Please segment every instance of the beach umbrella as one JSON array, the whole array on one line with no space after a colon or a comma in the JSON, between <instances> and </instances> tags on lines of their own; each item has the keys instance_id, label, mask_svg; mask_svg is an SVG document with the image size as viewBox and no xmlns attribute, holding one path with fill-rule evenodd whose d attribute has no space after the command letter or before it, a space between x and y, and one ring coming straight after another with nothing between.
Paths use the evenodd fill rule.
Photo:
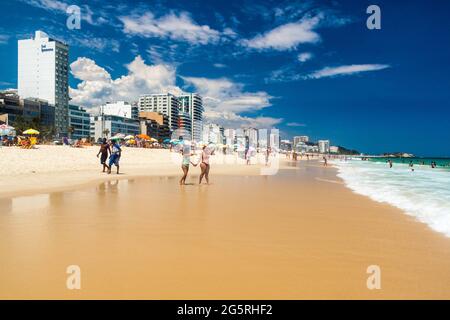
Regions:
<instances>
[{"instance_id":1,"label":"beach umbrella","mask_svg":"<svg viewBox=\"0 0 450 320\"><path fill-rule=\"evenodd\" d=\"M111 140L122 140L123 138L118 136L114 136L109 139Z\"/></svg>"},{"instance_id":2,"label":"beach umbrella","mask_svg":"<svg viewBox=\"0 0 450 320\"><path fill-rule=\"evenodd\" d=\"M151 139L150 136L149 136L146 134L140 134L136 136L138 137L138 138L146 140L150 140Z\"/></svg>"},{"instance_id":3,"label":"beach umbrella","mask_svg":"<svg viewBox=\"0 0 450 320\"><path fill-rule=\"evenodd\" d=\"M129 135L124 138L125 140L129 140L134 139L134 136L133 135Z\"/></svg>"},{"instance_id":4,"label":"beach umbrella","mask_svg":"<svg viewBox=\"0 0 450 320\"><path fill-rule=\"evenodd\" d=\"M148 139L152 142L157 142L158 140L154 138L153 138Z\"/></svg>"},{"instance_id":5,"label":"beach umbrella","mask_svg":"<svg viewBox=\"0 0 450 320\"><path fill-rule=\"evenodd\" d=\"M0 125L0 136L9 135L14 135L15 131L15 128L5 124L1 124L3 125Z\"/></svg>"},{"instance_id":6,"label":"beach umbrella","mask_svg":"<svg viewBox=\"0 0 450 320\"><path fill-rule=\"evenodd\" d=\"M28 135L39 135L40 132L34 129L27 129L29 130L25 130L23 133L23 134Z\"/></svg>"},{"instance_id":7,"label":"beach umbrella","mask_svg":"<svg viewBox=\"0 0 450 320\"><path fill-rule=\"evenodd\" d=\"M163 143L169 143L172 141L168 138L167 138L163 140Z\"/></svg>"}]
</instances>

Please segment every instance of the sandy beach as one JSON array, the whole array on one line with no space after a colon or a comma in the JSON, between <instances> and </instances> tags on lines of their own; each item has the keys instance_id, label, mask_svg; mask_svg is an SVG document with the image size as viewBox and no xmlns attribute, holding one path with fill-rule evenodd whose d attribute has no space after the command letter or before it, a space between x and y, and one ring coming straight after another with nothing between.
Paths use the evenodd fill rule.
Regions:
<instances>
[{"instance_id":1,"label":"sandy beach","mask_svg":"<svg viewBox=\"0 0 450 320\"><path fill-rule=\"evenodd\" d=\"M260 165L222 164L219 155L211 170L211 185L196 185L199 168L192 168L187 186L178 186L181 168L171 161L167 150L126 149L121 163L123 174L110 176L100 173L100 164L95 156L97 148L77 149L42 145L38 150L0 149L0 261L0 299L316 299L450 299L450 239L433 231L426 225L390 205L378 203L350 191L336 175L336 168L322 166L318 161L299 161L295 163L283 159L278 175L260 176ZM77 264L81 269L82 290L67 290L66 285L66 267ZM381 290L369 290L366 285L367 269L371 264L381 267Z\"/></svg>"}]
</instances>

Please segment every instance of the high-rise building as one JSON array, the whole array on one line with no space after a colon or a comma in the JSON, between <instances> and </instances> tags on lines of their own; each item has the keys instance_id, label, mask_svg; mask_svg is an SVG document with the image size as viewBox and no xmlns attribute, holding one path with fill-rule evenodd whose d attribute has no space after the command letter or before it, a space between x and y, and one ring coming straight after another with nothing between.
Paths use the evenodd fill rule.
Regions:
<instances>
[{"instance_id":1,"label":"high-rise building","mask_svg":"<svg viewBox=\"0 0 450 320\"><path fill-rule=\"evenodd\" d=\"M187 140L191 140L192 138L192 123L190 114L186 112L179 112L178 125L178 129L182 129L182 134L180 131L180 134L184 136L188 135L189 136L184 139Z\"/></svg>"},{"instance_id":2,"label":"high-rise building","mask_svg":"<svg viewBox=\"0 0 450 320\"><path fill-rule=\"evenodd\" d=\"M309 137L307 136L295 136L293 139L293 147L295 147L300 143L304 143L309 142Z\"/></svg>"},{"instance_id":3,"label":"high-rise building","mask_svg":"<svg viewBox=\"0 0 450 320\"><path fill-rule=\"evenodd\" d=\"M235 129L225 129L224 132L225 144L230 145L228 146L233 146L236 142L235 143L236 131Z\"/></svg>"},{"instance_id":4,"label":"high-rise building","mask_svg":"<svg viewBox=\"0 0 450 320\"><path fill-rule=\"evenodd\" d=\"M203 139L202 139L204 143L206 143L223 144L224 140L224 135L223 137L224 132L223 127L219 126L220 125L210 123L203 126L202 133Z\"/></svg>"},{"instance_id":5,"label":"high-rise building","mask_svg":"<svg viewBox=\"0 0 450 320\"><path fill-rule=\"evenodd\" d=\"M190 115L191 121L192 131L192 141L199 141L202 139L203 117L203 112L204 110L202 97L195 93L186 93L188 94L183 94L178 97L180 102L180 107L181 111L186 113Z\"/></svg>"},{"instance_id":6,"label":"high-rise building","mask_svg":"<svg viewBox=\"0 0 450 320\"><path fill-rule=\"evenodd\" d=\"M330 141L328 140L319 140L318 143L318 148L320 153L329 153L330 151Z\"/></svg>"},{"instance_id":7,"label":"high-rise building","mask_svg":"<svg viewBox=\"0 0 450 320\"><path fill-rule=\"evenodd\" d=\"M247 138L248 137L249 146L252 146L256 148L258 145L258 130L254 128L245 128L244 130L244 134Z\"/></svg>"},{"instance_id":8,"label":"high-rise building","mask_svg":"<svg viewBox=\"0 0 450 320\"><path fill-rule=\"evenodd\" d=\"M86 138L90 137L90 117L89 113L87 113L85 109L78 106L73 105L69 105L69 136L73 139L77 139Z\"/></svg>"},{"instance_id":9,"label":"high-rise building","mask_svg":"<svg viewBox=\"0 0 450 320\"><path fill-rule=\"evenodd\" d=\"M169 125L172 132L178 128L178 116L180 109L180 103L178 98L172 94L168 93L166 94L154 94L142 95L139 99L138 105L139 107L139 112L158 112L163 114L167 116L169 120Z\"/></svg>"},{"instance_id":10,"label":"high-rise building","mask_svg":"<svg viewBox=\"0 0 450 320\"><path fill-rule=\"evenodd\" d=\"M60 136L67 135L69 120L69 101L68 80L69 58L69 49L68 45L62 42L51 38L42 31L36 31L34 38L22 40L18 40L18 94L23 98L35 98L47 100L48 103L55 106L55 131Z\"/></svg>"}]
</instances>

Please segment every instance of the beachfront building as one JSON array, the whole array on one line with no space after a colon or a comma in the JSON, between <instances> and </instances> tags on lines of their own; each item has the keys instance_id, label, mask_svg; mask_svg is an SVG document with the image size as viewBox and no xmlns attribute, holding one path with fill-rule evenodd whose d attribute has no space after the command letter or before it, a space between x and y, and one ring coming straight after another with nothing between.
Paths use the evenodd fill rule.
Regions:
<instances>
[{"instance_id":1,"label":"beachfront building","mask_svg":"<svg viewBox=\"0 0 450 320\"><path fill-rule=\"evenodd\" d=\"M234 129L224 129L224 144L231 146L235 144L237 142L235 141L236 135L236 130Z\"/></svg>"},{"instance_id":2,"label":"beachfront building","mask_svg":"<svg viewBox=\"0 0 450 320\"><path fill-rule=\"evenodd\" d=\"M189 136L183 139L187 140L191 140L192 138L192 131L193 129L191 117L189 113L185 112L179 112L178 119L178 130L182 130L183 132L183 136Z\"/></svg>"},{"instance_id":3,"label":"beachfront building","mask_svg":"<svg viewBox=\"0 0 450 320\"><path fill-rule=\"evenodd\" d=\"M176 130L178 127L178 118L180 107L180 102L178 98L172 94L169 93L165 94L149 94L140 96L138 104L139 112L156 112L161 113L167 116L169 121L169 126L172 131Z\"/></svg>"},{"instance_id":4,"label":"beachfront building","mask_svg":"<svg viewBox=\"0 0 450 320\"><path fill-rule=\"evenodd\" d=\"M101 138L109 138L119 133L126 135L135 135L140 133L140 125L139 120L123 117L112 115L103 115L97 115L91 116L91 129L90 136L94 138L96 142Z\"/></svg>"},{"instance_id":5,"label":"beachfront building","mask_svg":"<svg viewBox=\"0 0 450 320\"><path fill-rule=\"evenodd\" d=\"M140 128L140 133L145 134L162 142L164 139L171 138L171 131L169 125L169 121L167 116L161 113L155 112L139 112Z\"/></svg>"},{"instance_id":6,"label":"beachfront building","mask_svg":"<svg viewBox=\"0 0 450 320\"><path fill-rule=\"evenodd\" d=\"M5 121L7 123L12 126L18 117L21 117L25 120L29 121L39 119L40 124L47 127L52 127L54 123L54 118L55 114L54 107L44 100L34 98L22 99L17 95L15 91L5 91L0 93L0 114Z\"/></svg>"},{"instance_id":7,"label":"beachfront building","mask_svg":"<svg viewBox=\"0 0 450 320\"><path fill-rule=\"evenodd\" d=\"M103 114L106 115L110 115L128 118L131 119L139 119L138 112L138 108L137 104L131 104L125 101L117 101L115 102L108 102L105 104L100 106L95 109L94 113L99 115Z\"/></svg>"},{"instance_id":8,"label":"beachfront building","mask_svg":"<svg viewBox=\"0 0 450 320\"><path fill-rule=\"evenodd\" d=\"M309 137L307 136L294 136L293 139L293 146L295 147L300 143L305 143L309 142Z\"/></svg>"},{"instance_id":9,"label":"beachfront building","mask_svg":"<svg viewBox=\"0 0 450 320\"><path fill-rule=\"evenodd\" d=\"M339 147L337 146L330 146L330 153L338 154L339 152Z\"/></svg>"},{"instance_id":10,"label":"beachfront building","mask_svg":"<svg viewBox=\"0 0 450 320\"><path fill-rule=\"evenodd\" d=\"M244 131L244 135L248 138L248 142L250 146L252 146L256 148L258 145L258 130L254 128L245 128Z\"/></svg>"},{"instance_id":11,"label":"beachfront building","mask_svg":"<svg viewBox=\"0 0 450 320\"><path fill-rule=\"evenodd\" d=\"M191 127L192 127L191 133L193 141L200 141L202 138L203 118L203 114L204 110L202 97L195 93L186 93L178 96L180 103L180 110L190 116Z\"/></svg>"},{"instance_id":12,"label":"beachfront building","mask_svg":"<svg viewBox=\"0 0 450 320\"><path fill-rule=\"evenodd\" d=\"M90 138L90 116L88 112L84 108L77 106L73 105L69 105L69 128L68 133L70 138L75 139Z\"/></svg>"},{"instance_id":13,"label":"beachfront building","mask_svg":"<svg viewBox=\"0 0 450 320\"><path fill-rule=\"evenodd\" d=\"M292 142L289 140L281 140L280 143L280 150L289 151L293 150L292 149Z\"/></svg>"},{"instance_id":14,"label":"beachfront building","mask_svg":"<svg viewBox=\"0 0 450 320\"><path fill-rule=\"evenodd\" d=\"M68 117L69 113L69 92L68 87L69 53L69 49L68 45L62 42L51 38L42 31L36 31L34 38L22 40L18 40L18 93L21 98L36 98L46 100L50 104L55 106L55 122L54 124L56 132L59 136L63 136L67 135L69 121Z\"/></svg>"},{"instance_id":15,"label":"beachfront building","mask_svg":"<svg viewBox=\"0 0 450 320\"><path fill-rule=\"evenodd\" d=\"M225 132L224 128L217 124L213 124L212 123L204 125L203 124L202 135L203 136L202 141L205 143L223 144L225 139L224 138L224 132Z\"/></svg>"},{"instance_id":16,"label":"beachfront building","mask_svg":"<svg viewBox=\"0 0 450 320\"><path fill-rule=\"evenodd\" d=\"M280 141L279 130L277 129L271 129L269 132L269 145L273 151L278 151L280 147Z\"/></svg>"},{"instance_id":17,"label":"beachfront building","mask_svg":"<svg viewBox=\"0 0 450 320\"><path fill-rule=\"evenodd\" d=\"M330 141L328 140L319 140L318 143L318 147L319 153L329 153L330 151Z\"/></svg>"}]
</instances>

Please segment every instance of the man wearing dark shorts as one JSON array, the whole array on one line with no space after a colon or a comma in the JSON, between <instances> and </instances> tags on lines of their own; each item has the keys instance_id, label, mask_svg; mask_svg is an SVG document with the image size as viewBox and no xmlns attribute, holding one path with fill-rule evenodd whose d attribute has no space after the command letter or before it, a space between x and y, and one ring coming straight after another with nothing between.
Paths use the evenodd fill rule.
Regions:
<instances>
[{"instance_id":1,"label":"man wearing dark shorts","mask_svg":"<svg viewBox=\"0 0 450 320\"><path fill-rule=\"evenodd\" d=\"M97 155L98 158L101 153L100 162L102 166L103 164L103 171L104 173L107 168L109 171L109 167L106 163L108 156L111 152L111 150L109 144L108 144L106 139L104 138L100 147L100 149Z\"/></svg>"}]
</instances>

